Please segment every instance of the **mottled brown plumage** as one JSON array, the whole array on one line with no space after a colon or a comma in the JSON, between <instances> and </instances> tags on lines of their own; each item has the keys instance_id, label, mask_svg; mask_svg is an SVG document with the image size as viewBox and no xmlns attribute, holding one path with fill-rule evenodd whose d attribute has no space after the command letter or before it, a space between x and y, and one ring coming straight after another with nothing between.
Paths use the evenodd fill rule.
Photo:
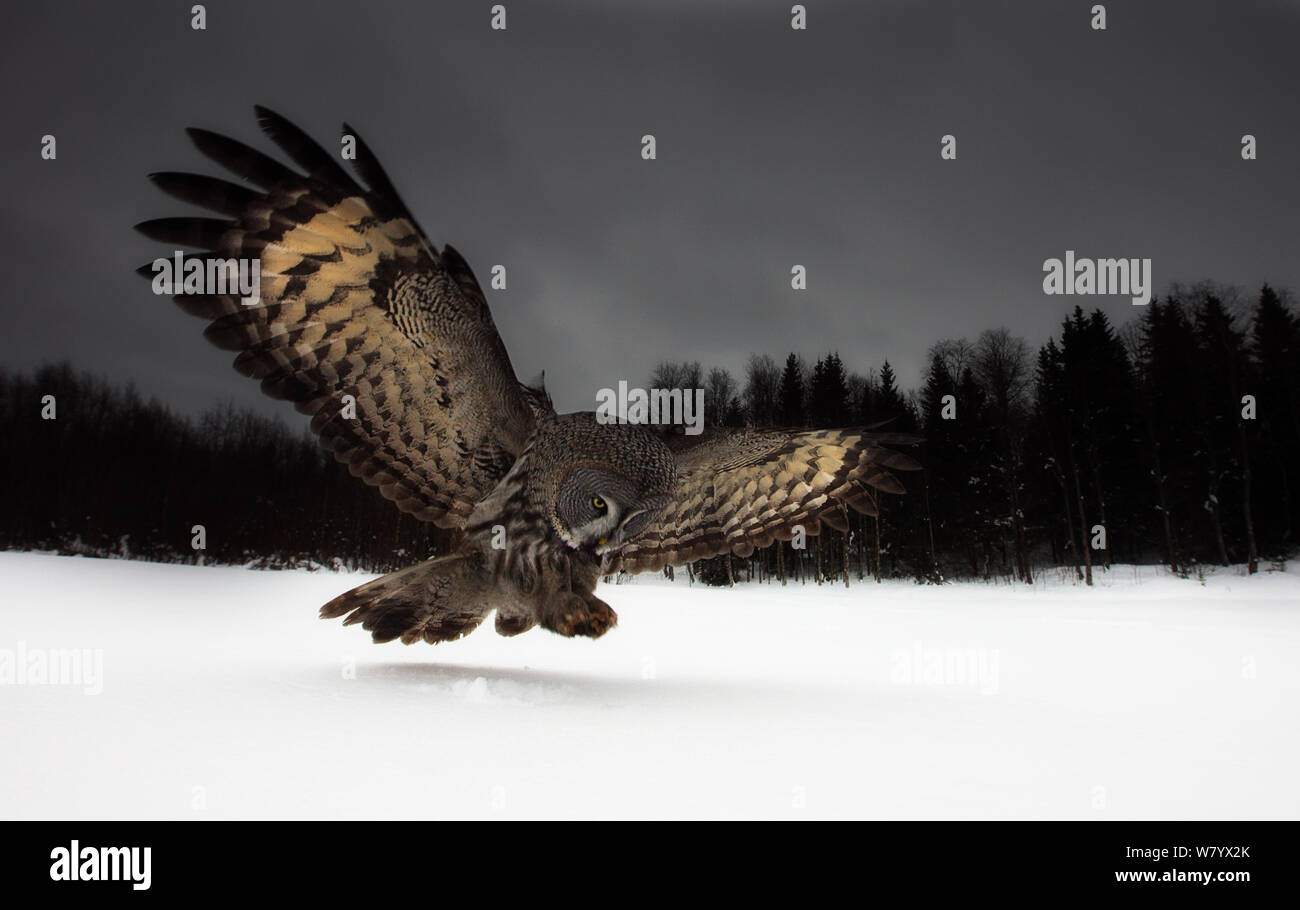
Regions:
<instances>
[{"instance_id":1,"label":"mottled brown plumage","mask_svg":"<svg viewBox=\"0 0 1300 910\"><path fill-rule=\"evenodd\" d=\"M875 492L904 493L904 489L890 470L914 470L914 460L886 446L913 443L914 437L844 429L827 430L715 430L706 435L669 437L678 444L674 453L679 480L674 496L655 522L643 534L606 558L605 571L649 572L728 552L744 557L779 540L789 541L800 526L808 536L818 536L822 522L841 531L848 529L842 515L845 506L868 515L876 514Z\"/></svg>"},{"instance_id":2,"label":"mottled brown plumage","mask_svg":"<svg viewBox=\"0 0 1300 910\"><path fill-rule=\"evenodd\" d=\"M593 593L601 574L662 568L729 551L742 555L792 535L797 525L816 535L821 523L842 527L844 507L873 514L875 491L904 492L890 470L910 470L916 464L886 446L913 442L907 437L858 431L715 431L700 437L665 436L641 427L598 424L592 414L556 415L541 384L519 384L481 289L466 261L448 245L438 250L419 227L367 146L357 136L354 180L334 158L281 116L258 107L261 127L301 169L296 171L241 143L203 130L189 131L199 149L253 186L190 174L154 173L153 182L172 196L226 215L224 219L181 217L144 222L137 228L152 239L202 250L199 256L259 260L261 301L249 307L233 294L181 294L175 298L184 310L209 320L206 338L238 353L234 365L270 395L293 402L337 459L407 513L463 533L454 552L364 584L323 606L321 615L361 624L378 641L446 641L470 633L495 609L497 632L512 636L538 624L564 635L599 636L616 623L615 613Z\"/></svg>"},{"instance_id":3,"label":"mottled brown plumage","mask_svg":"<svg viewBox=\"0 0 1300 910\"><path fill-rule=\"evenodd\" d=\"M207 247L207 255L261 259L261 305L244 307L235 295L176 296L185 310L212 320L204 335L217 346L240 352L234 365L241 373L260 380L266 394L293 401L338 460L405 511L444 527L457 528L523 449L532 430L533 412L519 387L481 291L465 261L449 245L439 252L430 244L396 196L363 191L327 154L279 116L259 107L261 125L309 172L302 176L241 143L201 130L189 131L200 151L261 187L261 193L210 178L171 173L152 175L156 184L176 197L231 214L231 220L167 218L138 225L140 232L164 242ZM358 164L363 175L383 175L366 146L358 144ZM354 396L356 419L351 419L343 395Z\"/></svg>"}]
</instances>

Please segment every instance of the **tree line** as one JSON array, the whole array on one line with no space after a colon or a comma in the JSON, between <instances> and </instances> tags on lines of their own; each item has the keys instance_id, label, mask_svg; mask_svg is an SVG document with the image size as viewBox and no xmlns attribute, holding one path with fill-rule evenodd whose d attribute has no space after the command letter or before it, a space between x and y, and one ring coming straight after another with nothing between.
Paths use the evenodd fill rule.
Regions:
<instances>
[{"instance_id":1,"label":"tree line","mask_svg":"<svg viewBox=\"0 0 1300 910\"><path fill-rule=\"evenodd\" d=\"M1115 327L1102 311L1076 308L1038 350L1005 327L933 344L920 388L903 391L890 362L858 373L829 351L810 363L797 353L751 355L741 377L694 362L661 362L649 379L649 388L705 389L705 417L711 425L800 428L863 426L922 436L916 454L924 470L903 476L908 495L879 497L879 516L850 515L846 531L824 526L801 551L784 542L747 558L719 557L686 568L691 576L716 585L746 579L817 582L904 576L931 583L958 577L1030 581L1046 566L1067 566L1084 582L1114 563L1162 563L1183 576L1210 564L1244 563L1250 572L1295 553L1300 493L1300 323L1287 293L1264 286L1255 296L1205 283L1172 289L1125 326ZM225 405L193 419L62 363L23 375L0 370L0 547L177 561L211 561L272 566L321 565L389 571L445 549L449 535L402 514L332 460L307 432ZM201 525L204 549L193 548Z\"/></svg>"},{"instance_id":2,"label":"tree line","mask_svg":"<svg viewBox=\"0 0 1300 910\"><path fill-rule=\"evenodd\" d=\"M297 433L285 424L222 404L194 420L178 415L155 400L145 400L131 386L121 388L60 363L20 376L0 370L0 470L8 482L0 486L0 547L171 561L246 563L264 567L324 565L386 572L425 557L437 547L439 531L402 513L333 460L304 427ZM201 526L203 549L195 549L196 526Z\"/></svg>"},{"instance_id":3,"label":"tree line","mask_svg":"<svg viewBox=\"0 0 1300 910\"><path fill-rule=\"evenodd\" d=\"M801 552L786 543L745 560L724 556L699 569L706 580L725 584L736 577L822 580L899 576L934 582L956 577L1031 581L1042 566L1067 566L1088 585L1097 569L1117 563L1163 563L1181 576L1200 572L1205 565L1243 563L1253 574L1264 560L1279 562L1295 552L1300 504L1300 324L1288 295L1266 285L1253 297L1210 283L1175 287L1119 328L1102 311L1077 308L1062 321L1060 332L1036 350L1006 327L983 331L976 339L941 339L929 349L922 387L903 393L890 362L862 373L849 370L835 351L808 362L792 352L780 364L769 355L751 356L739 383L722 369L703 370L697 363L662 363L650 377L651 386L697 383L705 389L706 419L713 425L814 428L854 425L917 433L923 471L903 476L908 496L878 496L879 517L852 515L847 533L827 528Z\"/></svg>"}]
</instances>

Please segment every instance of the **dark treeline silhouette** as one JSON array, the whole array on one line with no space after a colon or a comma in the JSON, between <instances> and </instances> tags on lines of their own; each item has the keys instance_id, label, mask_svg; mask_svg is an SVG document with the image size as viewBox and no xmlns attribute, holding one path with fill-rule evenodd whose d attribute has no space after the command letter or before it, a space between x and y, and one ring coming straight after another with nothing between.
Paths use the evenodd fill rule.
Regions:
<instances>
[{"instance_id":1,"label":"dark treeline silhouette","mask_svg":"<svg viewBox=\"0 0 1300 910\"><path fill-rule=\"evenodd\" d=\"M296 433L284 424L225 406L212 409L195 422L178 416L155 401L145 401L131 388L121 389L58 364L21 377L0 371L0 470L7 481L0 487L0 547L141 558L159 561L202 561L279 566L322 564L389 572L435 550L434 528L404 515L338 464L304 429ZM195 525L202 525L207 549L194 550Z\"/></svg>"},{"instance_id":2,"label":"dark treeline silhouette","mask_svg":"<svg viewBox=\"0 0 1300 910\"><path fill-rule=\"evenodd\" d=\"M1295 551L1300 492L1300 325L1285 296L1266 286L1250 301L1231 289L1208 284L1175 288L1118 330L1100 310L1075 309L1039 351L1005 328L984 331L976 340L948 339L932 345L921 389L904 395L888 362L864 375L849 371L837 353L824 354L810 366L793 352L781 364L766 354L751 357L742 383L711 379L706 388L735 388L736 399L720 407L706 394L709 422L788 427L874 426L921 435L923 471L903 477L909 496L879 496L879 517L851 515L847 534L826 527L799 552L787 542L746 559L720 557L691 570L712 584L738 578L814 580L906 576L929 582L958 577L1031 580L1041 566L1067 566L1089 585L1096 569L1116 563L1163 563L1184 576L1207 564L1243 563L1254 573L1262 559L1281 560ZM651 385L668 386L706 374L698 364L662 364L650 378Z\"/></svg>"},{"instance_id":3,"label":"dark treeline silhouette","mask_svg":"<svg viewBox=\"0 0 1300 910\"><path fill-rule=\"evenodd\" d=\"M662 362L648 381L652 388L704 388L706 421L712 426L803 427L876 426L925 438L917 453L925 469L903 476L908 496L879 496L879 516L850 515L847 533L824 526L802 551L785 542L747 558L720 557L687 567L690 575L715 584L747 579L813 582L900 576L933 582L958 577L1031 581L1045 566L1067 566L1083 582L1111 563L1163 563L1184 576L1207 564L1245 563L1250 571L1294 553L1300 508L1300 323L1286 296L1266 286L1250 299L1209 283L1172 290L1119 329L1100 311L1073 310L1059 332L1037 351L1005 327L932 345L921 388L904 393L890 363L855 373L832 351L809 363L797 355L751 355L742 378L695 363ZM0 372L0 547L272 566L323 564L389 571L438 552L448 542L445 533L405 516L338 465L306 432L225 406L190 421L135 393L59 365L21 376ZM193 550L194 525L204 526L206 550Z\"/></svg>"}]
</instances>

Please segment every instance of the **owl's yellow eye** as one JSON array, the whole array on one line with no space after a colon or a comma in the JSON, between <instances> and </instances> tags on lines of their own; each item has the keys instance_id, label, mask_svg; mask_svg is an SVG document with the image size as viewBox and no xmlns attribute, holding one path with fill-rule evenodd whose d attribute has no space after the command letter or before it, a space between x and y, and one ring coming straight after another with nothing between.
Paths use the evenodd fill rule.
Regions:
<instances>
[{"instance_id":1,"label":"owl's yellow eye","mask_svg":"<svg viewBox=\"0 0 1300 910\"><path fill-rule=\"evenodd\" d=\"M607 505L603 498L598 495L593 497L592 504L595 509L601 512L606 511Z\"/></svg>"}]
</instances>

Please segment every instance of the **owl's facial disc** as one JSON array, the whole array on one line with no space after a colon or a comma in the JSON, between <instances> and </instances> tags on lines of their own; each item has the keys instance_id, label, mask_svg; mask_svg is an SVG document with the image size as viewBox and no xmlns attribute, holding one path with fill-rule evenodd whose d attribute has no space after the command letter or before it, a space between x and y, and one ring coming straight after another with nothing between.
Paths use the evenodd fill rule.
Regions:
<instances>
[{"instance_id":1,"label":"owl's facial disc","mask_svg":"<svg viewBox=\"0 0 1300 910\"><path fill-rule=\"evenodd\" d=\"M642 530L646 522L644 505L638 502L639 491L633 482L618 472L595 466L579 466L571 471L561 484L557 504L558 530L569 545L576 548L591 547L599 551L624 539L626 533L623 529L628 522Z\"/></svg>"}]
</instances>

